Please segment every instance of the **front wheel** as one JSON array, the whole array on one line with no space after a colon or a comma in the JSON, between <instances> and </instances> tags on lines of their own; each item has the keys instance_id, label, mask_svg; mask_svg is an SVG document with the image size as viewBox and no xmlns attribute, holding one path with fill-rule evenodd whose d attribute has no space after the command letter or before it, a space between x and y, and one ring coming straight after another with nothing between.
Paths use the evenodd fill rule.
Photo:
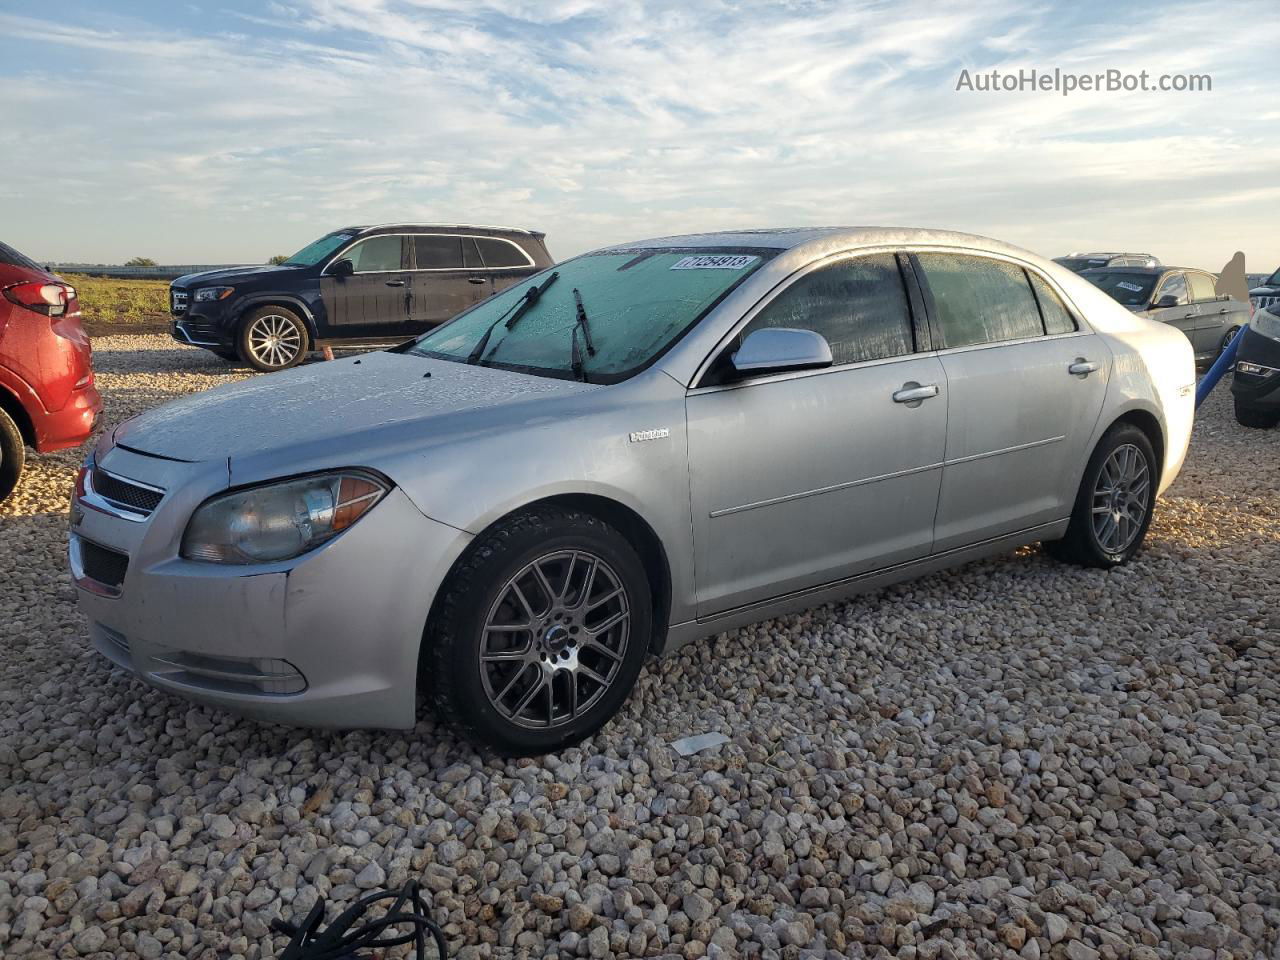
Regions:
<instances>
[{"instance_id":1,"label":"front wheel","mask_svg":"<svg viewBox=\"0 0 1280 960\"><path fill-rule=\"evenodd\" d=\"M1045 543L1046 550L1057 559L1087 567L1108 568L1125 563L1140 550L1152 518L1158 474L1155 453L1147 436L1137 426L1122 423L1112 427L1099 442L1086 466L1066 534L1061 540Z\"/></svg>"},{"instance_id":2,"label":"front wheel","mask_svg":"<svg viewBox=\"0 0 1280 960\"><path fill-rule=\"evenodd\" d=\"M473 742L508 756L534 756L579 742L601 728L621 707L641 670L651 634L652 601L645 571L633 548L621 534L591 514L545 506L516 514L480 537L445 584L423 641L422 674L439 714Z\"/></svg>"},{"instance_id":3,"label":"front wheel","mask_svg":"<svg viewBox=\"0 0 1280 960\"><path fill-rule=\"evenodd\" d=\"M251 311L242 323L239 338L239 354L251 367L262 372L270 372L287 369L299 363L305 355L308 344L308 332L302 320L290 310L281 307L267 306Z\"/></svg>"},{"instance_id":4,"label":"front wheel","mask_svg":"<svg viewBox=\"0 0 1280 960\"><path fill-rule=\"evenodd\" d=\"M26 451L21 433L16 423L4 409L0 407L0 501L4 501L16 487L23 471Z\"/></svg>"},{"instance_id":5,"label":"front wheel","mask_svg":"<svg viewBox=\"0 0 1280 960\"><path fill-rule=\"evenodd\" d=\"M1241 404L1239 397L1233 398L1235 418L1240 425L1251 428L1265 429L1272 428L1280 424L1280 413L1260 411Z\"/></svg>"}]
</instances>

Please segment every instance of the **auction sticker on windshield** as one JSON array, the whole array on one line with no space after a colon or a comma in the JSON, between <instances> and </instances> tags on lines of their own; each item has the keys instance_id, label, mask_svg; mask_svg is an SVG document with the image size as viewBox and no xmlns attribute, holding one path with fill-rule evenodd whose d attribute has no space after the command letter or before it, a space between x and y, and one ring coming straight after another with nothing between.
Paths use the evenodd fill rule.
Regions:
<instances>
[{"instance_id":1,"label":"auction sticker on windshield","mask_svg":"<svg viewBox=\"0 0 1280 960\"><path fill-rule=\"evenodd\" d=\"M723 269L740 270L756 262L759 258L754 255L702 255L684 257L671 266L670 270L699 269Z\"/></svg>"},{"instance_id":2,"label":"auction sticker on windshield","mask_svg":"<svg viewBox=\"0 0 1280 960\"><path fill-rule=\"evenodd\" d=\"M1125 281L1121 281L1116 283L1117 288L1123 289L1137 293L1141 293L1143 289L1143 286Z\"/></svg>"}]
</instances>

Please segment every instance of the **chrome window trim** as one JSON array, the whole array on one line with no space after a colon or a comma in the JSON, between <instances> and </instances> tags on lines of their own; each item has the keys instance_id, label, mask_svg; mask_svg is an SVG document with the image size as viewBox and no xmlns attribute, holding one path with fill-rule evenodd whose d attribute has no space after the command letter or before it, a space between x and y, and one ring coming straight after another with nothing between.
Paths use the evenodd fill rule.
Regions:
<instances>
[{"instance_id":1,"label":"chrome window trim","mask_svg":"<svg viewBox=\"0 0 1280 960\"><path fill-rule=\"evenodd\" d=\"M331 276L330 267L338 261L345 258L349 251L361 243L382 237L411 237L427 236L478 240L482 239L497 240L509 244L524 256L526 264L522 266L496 267L483 266L479 267L407 268L391 270L367 271L355 271L351 276L367 276L383 274L420 273L488 273L498 271L525 270L538 267L527 250L508 238L502 237L465 234L450 234L415 232L413 233L386 233L357 236L352 243L335 254L321 272L321 276Z\"/></svg>"},{"instance_id":2,"label":"chrome window trim","mask_svg":"<svg viewBox=\"0 0 1280 960\"><path fill-rule=\"evenodd\" d=\"M945 356L973 350L1093 335L1093 331L1084 320L1082 313L1057 282L1034 264L1012 255L949 245L908 244L904 245L878 245L835 253L805 265L781 280L740 317L701 361L688 388L690 394L745 387L757 384L824 374L929 356ZM814 270L842 260L881 254L913 254L922 253L953 253L1008 262L1035 274L1056 294L1076 324L1077 330L1059 334L1043 334L1038 336L914 352L893 357L847 363L819 369L788 372L726 384L703 385L701 381L725 348L757 315L793 284ZM904 280L904 289L910 308L911 299Z\"/></svg>"}]
</instances>

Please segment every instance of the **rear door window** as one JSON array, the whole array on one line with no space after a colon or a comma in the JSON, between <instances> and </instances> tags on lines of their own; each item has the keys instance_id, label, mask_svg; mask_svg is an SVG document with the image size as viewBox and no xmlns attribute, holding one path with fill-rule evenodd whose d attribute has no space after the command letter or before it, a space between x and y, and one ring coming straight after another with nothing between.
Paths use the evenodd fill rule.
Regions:
<instances>
[{"instance_id":1,"label":"rear door window","mask_svg":"<svg viewBox=\"0 0 1280 960\"><path fill-rule=\"evenodd\" d=\"M1035 294L1040 307L1046 333L1051 335L1073 332L1077 329L1075 320L1057 295L1043 279L1033 272L1028 271Z\"/></svg>"},{"instance_id":2,"label":"rear door window","mask_svg":"<svg viewBox=\"0 0 1280 960\"><path fill-rule=\"evenodd\" d=\"M360 273L398 271L402 269L402 238L396 234L388 236L375 236L361 242L346 252L345 257L352 260L355 272Z\"/></svg>"},{"instance_id":3,"label":"rear door window","mask_svg":"<svg viewBox=\"0 0 1280 960\"><path fill-rule=\"evenodd\" d=\"M810 330L823 336L830 345L834 363L841 364L889 358L912 353L914 348L909 307L895 255L884 254L856 258L819 268L795 281L763 309L741 333L743 338L754 330L768 328L794 328Z\"/></svg>"},{"instance_id":4,"label":"rear door window","mask_svg":"<svg viewBox=\"0 0 1280 960\"><path fill-rule=\"evenodd\" d=\"M417 269L460 269L464 268L463 247L463 238L459 236L420 235L412 237L415 255L415 262Z\"/></svg>"},{"instance_id":5,"label":"rear door window","mask_svg":"<svg viewBox=\"0 0 1280 960\"><path fill-rule=\"evenodd\" d=\"M498 238L482 237L476 239L485 266L501 268L506 267L526 267L531 265L530 258L518 247L514 243Z\"/></svg>"},{"instance_id":6,"label":"rear door window","mask_svg":"<svg viewBox=\"0 0 1280 960\"><path fill-rule=\"evenodd\" d=\"M934 302L934 310L941 349L1035 337L1044 333L1037 303L1026 275L1021 267L1005 262L964 254L936 253L920 253L918 257Z\"/></svg>"}]
</instances>

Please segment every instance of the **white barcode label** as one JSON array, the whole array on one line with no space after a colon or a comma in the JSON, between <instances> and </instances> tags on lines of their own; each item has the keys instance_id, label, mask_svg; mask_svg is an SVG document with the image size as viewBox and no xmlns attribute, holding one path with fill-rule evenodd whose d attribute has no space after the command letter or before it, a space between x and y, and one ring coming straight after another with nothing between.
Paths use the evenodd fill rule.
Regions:
<instances>
[{"instance_id":1,"label":"white barcode label","mask_svg":"<svg viewBox=\"0 0 1280 960\"><path fill-rule=\"evenodd\" d=\"M754 255L702 255L700 256L687 256L678 261L669 268L673 270L700 269L717 269L740 270L757 261L758 257Z\"/></svg>"}]
</instances>

